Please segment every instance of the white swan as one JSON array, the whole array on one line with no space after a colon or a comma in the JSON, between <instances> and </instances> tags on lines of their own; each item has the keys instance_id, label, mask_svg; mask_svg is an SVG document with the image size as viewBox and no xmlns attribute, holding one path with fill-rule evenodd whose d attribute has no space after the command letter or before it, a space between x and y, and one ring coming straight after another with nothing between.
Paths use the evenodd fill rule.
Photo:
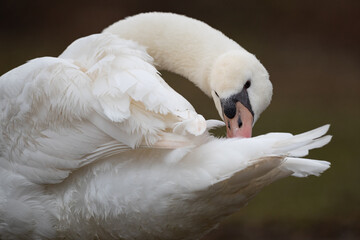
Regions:
<instances>
[{"instance_id":1,"label":"white swan","mask_svg":"<svg viewBox=\"0 0 360 240\"><path fill-rule=\"evenodd\" d=\"M218 31L197 20L173 14L150 13L135 16L114 24L102 33L80 39L71 44L58 58L47 57L35 59L1 76L0 81L0 239L38 239L59 238L82 239L198 239L212 229L223 218L238 210L264 186L278 179L291 175L299 177L318 175L329 167L329 162L299 158L308 154L308 150L321 147L330 141L330 136L322 136L328 131L328 125L296 136L286 133L273 133L252 138L215 139L205 129L222 125L218 120L205 121L185 99L168 86L158 74L153 65L181 74L193 82L213 98L220 115L226 121L228 137L250 137L252 125L269 103L272 95L272 87L265 69L255 57ZM145 46L154 60L146 53Z\"/></svg>"}]
</instances>

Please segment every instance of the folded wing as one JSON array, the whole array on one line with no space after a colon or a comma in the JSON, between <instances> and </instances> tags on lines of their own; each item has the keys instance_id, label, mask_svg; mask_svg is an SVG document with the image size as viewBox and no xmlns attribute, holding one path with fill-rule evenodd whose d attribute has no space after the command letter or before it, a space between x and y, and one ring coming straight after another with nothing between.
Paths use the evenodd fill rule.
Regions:
<instances>
[{"instance_id":1,"label":"folded wing","mask_svg":"<svg viewBox=\"0 0 360 240\"><path fill-rule=\"evenodd\" d=\"M33 182L42 183L59 183L74 170L93 161L130 149L142 146L162 148L176 148L186 144L187 137L203 134L206 129L206 123L203 117L197 114L190 103L166 84L152 64L152 60L143 47L133 42L120 39L110 34L97 34L77 40L72 44L57 58L47 57L35 59L1 76L0 81L0 109L1 133L4 138L0 140L2 157L8 160L0 164L25 176ZM164 144L164 138L178 142L176 146Z\"/></svg>"}]
</instances>

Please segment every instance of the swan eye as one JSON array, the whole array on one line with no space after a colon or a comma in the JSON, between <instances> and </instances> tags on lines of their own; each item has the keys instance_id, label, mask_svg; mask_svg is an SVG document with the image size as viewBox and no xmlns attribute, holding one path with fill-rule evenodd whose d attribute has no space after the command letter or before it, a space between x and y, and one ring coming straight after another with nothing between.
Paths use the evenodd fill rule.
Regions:
<instances>
[{"instance_id":1,"label":"swan eye","mask_svg":"<svg viewBox=\"0 0 360 240\"><path fill-rule=\"evenodd\" d=\"M214 91L217 97L219 97L218 93L215 91Z\"/></svg>"},{"instance_id":2,"label":"swan eye","mask_svg":"<svg viewBox=\"0 0 360 240\"><path fill-rule=\"evenodd\" d=\"M251 86L251 81L249 80L244 84L244 88L247 89Z\"/></svg>"}]
</instances>

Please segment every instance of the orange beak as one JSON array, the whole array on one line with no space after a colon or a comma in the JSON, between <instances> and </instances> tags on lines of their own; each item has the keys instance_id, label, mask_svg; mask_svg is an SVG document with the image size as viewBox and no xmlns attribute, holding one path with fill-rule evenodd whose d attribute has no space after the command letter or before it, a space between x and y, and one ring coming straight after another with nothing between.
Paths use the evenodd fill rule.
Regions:
<instances>
[{"instance_id":1,"label":"orange beak","mask_svg":"<svg viewBox=\"0 0 360 240\"><path fill-rule=\"evenodd\" d=\"M236 102L236 113L235 115L232 119L228 118L224 113L224 121L226 125L227 131L227 137L229 138L240 137L245 138L249 138L252 136L252 132L253 116L249 109L245 107L242 103L238 102Z\"/></svg>"}]
</instances>

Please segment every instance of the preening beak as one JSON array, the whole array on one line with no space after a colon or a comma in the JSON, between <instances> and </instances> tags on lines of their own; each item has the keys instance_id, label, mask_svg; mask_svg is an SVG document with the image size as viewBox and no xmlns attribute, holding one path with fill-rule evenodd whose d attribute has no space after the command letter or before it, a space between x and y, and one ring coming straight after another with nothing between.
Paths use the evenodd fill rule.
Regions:
<instances>
[{"instance_id":1,"label":"preening beak","mask_svg":"<svg viewBox=\"0 0 360 240\"><path fill-rule=\"evenodd\" d=\"M251 107L250 101L248 95L247 90L244 88L240 93L232 95L232 96L226 99L221 99L221 104L223 111L224 117L224 121L226 125L227 131L227 138L240 137L247 138L251 137L252 133L252 126L254 118L254 114Z\"/></svg>"}]
</instances>

